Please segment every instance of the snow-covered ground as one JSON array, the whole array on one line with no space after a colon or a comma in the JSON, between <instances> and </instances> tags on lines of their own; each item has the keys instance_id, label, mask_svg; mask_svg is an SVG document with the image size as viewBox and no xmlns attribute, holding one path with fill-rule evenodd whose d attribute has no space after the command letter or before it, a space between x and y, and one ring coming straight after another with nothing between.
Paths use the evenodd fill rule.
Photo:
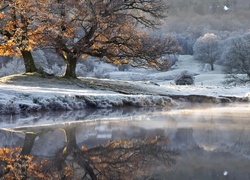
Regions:
<instances>
[{"instance_id":1,"label":"snow-covered ground","mask_svg":"<svg viewBox=\"0 0 250 180\"><path fill-rule=\"evenodd\" d=\"M70 81L65 79L53 78L48 79L36 76L26 75L20 75L4 77L0 79L0 114L15 114L26 111L30 112L34 111L49 110L76 110L83 109L88 105L100 108L107 108L121 106L137 106L141 107L146 106L164 106L179 105L167 95L180 95L184 96L191 95L201 95L217 97L224 96L250 97L250 93L249 86L226 86L222 83L225 79L220 66L215 66L215 71L211 72L204 68L190 56L180 56L179 60L169 72L159 72L152 70L135 69L132 71L117 71L108 73L104 75L110 79L102 79L88 78L89 83L97 81L101 82L105 84L121 85L128 88L132 87L131 94L126 94L104 90L98 90L84 87L80 81ZM174 78L185 70L195 76L195 85L185 86L180 86L174 85ZM87 78L79 78L83 80Z\"/></svg>"}]
</instances>

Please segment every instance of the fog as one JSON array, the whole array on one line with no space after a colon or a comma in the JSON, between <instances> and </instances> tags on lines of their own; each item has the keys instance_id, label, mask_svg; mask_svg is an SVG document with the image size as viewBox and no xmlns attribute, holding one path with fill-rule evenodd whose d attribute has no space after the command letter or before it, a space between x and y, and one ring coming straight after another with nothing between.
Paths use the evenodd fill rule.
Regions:
<instances>
[{"instance_id":1,"label":"fog","mask_svg":"<svg viewBox=\"0 0 250 180\"><path fill-rule=\"evenodd\" d=\"M231 32L240 31L247 31L250 27L249 23L250 11L250 2L247 0L168 0L167 2L169 5L168 13L168 17L162 29L163 32L188 33L198 37L208 32L215 31L227 31Z\"/></svg>"}]
</instances>

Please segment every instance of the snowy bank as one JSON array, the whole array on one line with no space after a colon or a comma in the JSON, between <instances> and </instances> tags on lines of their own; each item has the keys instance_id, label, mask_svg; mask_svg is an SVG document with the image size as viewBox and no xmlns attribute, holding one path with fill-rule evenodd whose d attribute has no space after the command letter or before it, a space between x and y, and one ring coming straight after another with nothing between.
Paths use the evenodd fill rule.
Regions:
<instances>
[{"instance_id":1,"label":"snowy bank","mask_svg":"<svg viewBox=\"0 0 250 180\"><path fill-rule=\"evenodd\" d=\"M221 103L249 101L249 89L244 87L236 87L232 89L224 87L192 86L161 85L143 81L128 81L104 79L86 78L75 80L69 80L61 78L44 78L37 75L16 75L5 77L0 79L0 88L1 92L0 101L0 114L16 114L26 112L48 111L69 110L79 110L90 107L99 108L108 108L129 106L136 107L161 106L168 107L177 106L184 102L199 103Z\"/></svg>"},{"instance_id":2,"label":"snowy bank","mask_svg":"<svg viewBox=\"0 0 250 180\"><path fill-rule=\"evenodd\" d=\"M88 107L101 108L108 108L126 106L142 107L147 106L172 106L177 104L172 99L166 96L143 94L133 95L133 93L129 94L125 94L104 90L97 90L84 87L84 84L80 80L72 81L60 78L45 79L36 75L18 75L2 78L0 80L0 87L1 91L0 104L0 114L16 114L24 112L48 111L69 110L80 110Z\"/></svg>"}]
</instances>

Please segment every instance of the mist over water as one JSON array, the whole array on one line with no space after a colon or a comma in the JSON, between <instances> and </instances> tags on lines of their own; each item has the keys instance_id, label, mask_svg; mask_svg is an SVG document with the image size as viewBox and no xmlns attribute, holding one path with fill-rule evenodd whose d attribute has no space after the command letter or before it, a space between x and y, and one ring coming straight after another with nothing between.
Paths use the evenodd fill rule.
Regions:
<instances>
[{"instance_id":1,"label":"mist over water","mask_svg":"<svg viewBox=\"0 0 250 180\"><path fill-rule=\"evenodd\" d=\"M127 110L123 109L94 111L88 114L77 112L60 112L61 116L49 114L43 115L41 119L38 118L31 124L26 125L19 122L22 118L13 120L11 126L4 128L0 131L0 147L7 147L24 146L24 141L27 133L39 134L34 141L33 147L31 149L31 154L41 156L53 156L57 151L65 146L65 129L74 129L76 142L79 147L84 146L91 148L101 144L106 143L111 140L141 138L159 136L165 136L168 140L168 145L164 148L178 152L176 163L172 164L169 171L154 171L158 173L157 177L160 179L166 175L171 179L249 179L250 175L250 126L249 122L250 112L249 104L210 105L209 105L201 104L189 108L185 107L178 109L141 109Z\"/></svg>"}]
</instances>

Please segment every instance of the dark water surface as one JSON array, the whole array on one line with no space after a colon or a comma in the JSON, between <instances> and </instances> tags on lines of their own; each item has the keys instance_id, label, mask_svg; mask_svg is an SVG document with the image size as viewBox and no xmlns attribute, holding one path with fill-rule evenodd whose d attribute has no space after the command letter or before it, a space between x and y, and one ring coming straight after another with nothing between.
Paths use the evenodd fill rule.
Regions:
<instances>
[{"instance_id":1,"label":"dark water surface","mask_svg":"<svg viewBox=\"0 0 250 180\"><path fill-rule=\"evenodd\" d=\"M232 104L227 106L213 105L199 105L191 108L171 109L123 109L95 110L68 112L60 112L54 113L11 116L1 116L0 145L1 149L8 148L17 154L14 158L20 161L4 158L11 155L1 152L0 171L2 179L7 179L12 176L39 179L81 179L85 178L110 179L206 179L250 179L250 104ZM18 169L17 164L23 167L26 162L24 170L16 170L16 174L6 170L6 166L12 166ZM21 159L25 155L37 158L31 162ZM35 173L37 169L32 169L32 164L39 164L39 176ZM48 169L42 167L41 162L46 159ZM69 169L75 173L65 173Z\"/></svg>"}]
</instances>

